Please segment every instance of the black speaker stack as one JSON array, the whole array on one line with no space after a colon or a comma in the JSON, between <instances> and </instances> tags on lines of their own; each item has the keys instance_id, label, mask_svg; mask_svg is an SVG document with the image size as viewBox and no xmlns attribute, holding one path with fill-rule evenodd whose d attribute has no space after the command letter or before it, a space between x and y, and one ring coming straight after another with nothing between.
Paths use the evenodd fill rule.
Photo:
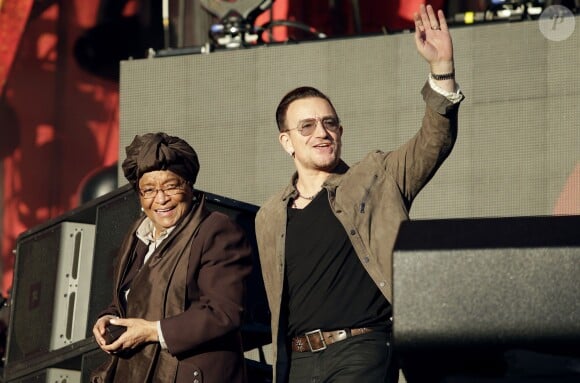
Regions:
<instances>
[{"instance_id":1,"label":"black speaker stack","mask_svg":"<svg viewBox=\"0 0 580 383\"><path fill-rule=\"evenodd\" d=\"M545 216L537 217L430 220L406 221L401 227L394 254L393 269L393 327L395 347L411 381L522 382L538 382L541 376L551 382L580 381L580 216Z\"/></svg>"},{"instance_id":2,"label":"black speaker stack","mask_svg":"<svg viewBox=\"0 0 580 383\"><path fill-rule=\"evenodd\" d=\"M121 242L129 226L141 213L137 195L128 184L21 234L17 240L15 270L9 306L9 318L6 349L1 381L8 383L51 382L69 383L87 382L91 371L105 360L106 354L100 350L94 341L92 327L99 312L109 304L112 297L113 269ZM253 349L260 350L270 342L269 315L263 282L261 276L254 230L254 220L258 207L242 202L206 192L207 207L228 215L244 229L253 246L254 269L248 283L247 317L243 329L244 343L248 351ZM271 368L263 359L248 361L248 372L253 382L267 382L271 375Z\"/></svg>"}]
</instances>

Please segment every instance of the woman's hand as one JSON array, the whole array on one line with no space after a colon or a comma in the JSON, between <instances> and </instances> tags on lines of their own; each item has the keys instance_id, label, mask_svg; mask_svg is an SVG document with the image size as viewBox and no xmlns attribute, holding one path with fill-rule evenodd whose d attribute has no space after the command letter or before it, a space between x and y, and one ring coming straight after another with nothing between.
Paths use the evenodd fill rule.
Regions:
<instances>
[{"instance_id":1,"label":"woman's hand","mask_svg":"<svg viewBox=\"0 0 580 383\"><path fill-rule=\"evenodd\" d=\"M118 317L111 315L106 315L99 318L96 322L93 328L93 334L98 345L102 348L107 344L105 337L106 331L107 326L109 326L111 320L112 320Z\"/></svg>"},{"instance_id":2,"label":"woman's hand","mask_svg":"<svg viewBox=\"0 0 580 383\"><path fill-rule=\"evenodd\" d=\"M125 350L132 350L144 344L158 341L157 324L155 321L148 321L143 319L133 318L120 318L108 316L99 319L93 328L93 332L98 343L102 350L108 353L113 354ZM108 324L126 327L126 331L114 341L107 345L104 336L105 332L105 328Z\"/></svg>"}]
</instances>

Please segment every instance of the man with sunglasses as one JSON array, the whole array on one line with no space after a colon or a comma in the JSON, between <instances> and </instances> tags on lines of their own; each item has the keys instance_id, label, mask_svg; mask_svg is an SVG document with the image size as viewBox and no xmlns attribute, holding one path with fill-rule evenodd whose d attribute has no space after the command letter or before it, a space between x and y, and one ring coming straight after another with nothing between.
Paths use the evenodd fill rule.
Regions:
<instances>
[{"instance_id":1,"label":"man with sunglasses","mask_svg":"<svg viewBox=\"0 0 580 383\"><path fill-rule=\"evenodd\" d=\"M426 109L420 132L400 147L390 152L372 151L361 162L349 167L340 157L343 128L336 110L327 96L313 87L299 87L285 95L278 106L276 113L280 144L293 159L296 169L290 185L267 201L261 208L256 219L256 230L262 269L271 312L274 359L274 380L280 382L397 382L399 369L393 359L390 345L392 284L391 279L392 252L400 223L409 218L409 209L413 200L450 153L456 139L458 106L463 97L455 81L452 42L443 12L435 13L431 6L422 6L415 15L415 39L417 50L430 65L429 79L422 91Z\"/></svg>"}]
</instances>

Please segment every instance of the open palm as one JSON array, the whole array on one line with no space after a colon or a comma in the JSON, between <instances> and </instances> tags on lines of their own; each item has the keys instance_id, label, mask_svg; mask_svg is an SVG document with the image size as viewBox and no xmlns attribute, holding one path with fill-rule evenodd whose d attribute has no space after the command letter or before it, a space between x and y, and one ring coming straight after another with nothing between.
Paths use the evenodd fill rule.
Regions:
<instances>
[{"instance_id":1,"label":"open palm","mask_svg":"<svg viewBox=\"0 0 580 383\"><path fill-rule=\"evenodd\" d=\"M414 14L415 28L415 42L418 51L421 55L432 67L440 63L449 63L453 61L453 48L451 38L443 11L439 10L437 16L430 5L427 6L421 5L420 10Z\"/></svg>"}]
</instances>

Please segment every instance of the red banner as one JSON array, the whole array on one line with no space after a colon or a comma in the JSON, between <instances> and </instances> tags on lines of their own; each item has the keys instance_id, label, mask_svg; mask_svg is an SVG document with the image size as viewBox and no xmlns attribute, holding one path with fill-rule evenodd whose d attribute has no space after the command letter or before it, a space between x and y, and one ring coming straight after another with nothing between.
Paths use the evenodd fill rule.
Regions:
<instances>
[{"instance_id":1,"label":"red banner","mask_svg":"<svg viewBox=\"0 0 580 383\"><path fill-rule=\"evenodd\" d=\"M33 0L0 0L0 94L2 92L20 40L31 11Z\"/></svg>"},{"instance_id":2,"label":"red banner","mask_svg":"<svg viewBox=\"0 0 580 383\"><path fill-rule=\"evenodd\" d=\"M357 34L370 34L398 32L414 28L413 14L418 11L421 4L431 4L435 10L443 9L445 0L420 0L390 1L360 0L356 2L343 2L339 5L331 6L329 2L316 2L305 0L277 0L272 3L272 8L258 17L255 24L262 27L271 20L286 20L300 23L317 31L325 33L329 37L336 37ZM278 26L271 31L273 40L279 42L284 41L292 37L294 32L293 28L285 26ZM314 36L307 33L301 33L309 38ZM266 33L263 37L268 41L269 37Z\"/></svg>"}]
</instances>

